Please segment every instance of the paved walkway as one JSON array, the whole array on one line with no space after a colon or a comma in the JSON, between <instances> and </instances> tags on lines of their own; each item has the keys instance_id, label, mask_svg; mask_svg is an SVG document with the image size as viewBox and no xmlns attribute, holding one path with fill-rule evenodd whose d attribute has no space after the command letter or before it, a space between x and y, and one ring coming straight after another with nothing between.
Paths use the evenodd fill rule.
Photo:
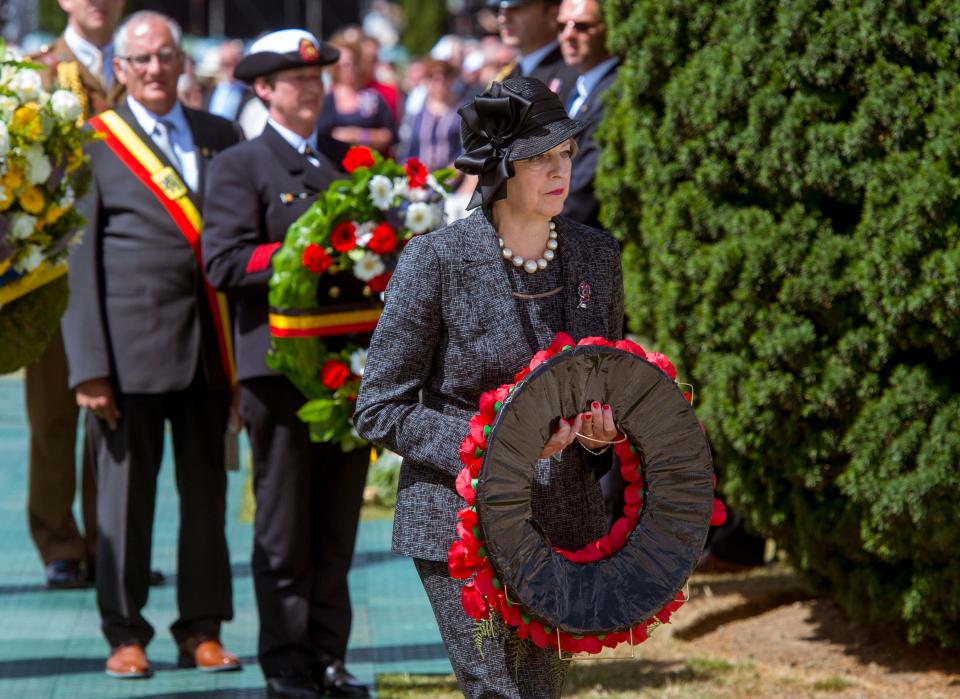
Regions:
<instances>
[{"instance_id":1,"label":"paved walkway","mask_svg":"<svg viewBox=\"0 0 960 699\"><path fill-rule=\"evenodd\" d=\"M132 697L214 699L262 697L263 679L255 661L257 619L249 566L252 526L239 520L245 477L241 472L229 475L228 535L234 576L235 619L223 628L224 645L240 655L246 666L242 672L211 675L175 668L176 651L166 629L175 617L175 545L177 534L177 501L169 455L160 474L152 564L168 576L165 586L152 589L145 614L158 631L148 650L156 672L150 680L119 681L102 673L107 649L101 635L93 590L45 591L41 565L28 534L25 514L27 431L20 376L0 376L0 699L107 699ZM378 673L450 673L450 667L424 594L410 562L389 553L391 522L382 520L362 523L350 583L354 604L354 624L347 661L350 670L371 684Z\"/></svg>"}]
</instances>

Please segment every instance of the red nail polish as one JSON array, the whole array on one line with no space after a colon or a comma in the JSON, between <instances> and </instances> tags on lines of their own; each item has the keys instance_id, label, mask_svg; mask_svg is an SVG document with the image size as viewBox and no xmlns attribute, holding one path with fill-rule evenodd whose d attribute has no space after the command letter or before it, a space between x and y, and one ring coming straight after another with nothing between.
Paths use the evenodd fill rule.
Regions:
<instances>
[{"instance_id":1,"label":"red nail polish","mask_svg":"<svg viewBox=\"0 0 960 699\"><path fill-rule=\"evenodd\" d=\"M583 419L592 419L592 413L591 413L588 412L583 414Z\"/></svg>"},{"instance_id":2,"label":"red nail polish","mask_svg":"<svg viewBox=\"0 0 960 699\"><path fill-rule=\"evenodd\" d=\"M595 410L600 408L600 406L599 402L594 401L592 404L592 408Z\"/></svg>"},{"instance_id":3,"label":"red nail polish","mask_svg":"<svg viewBox=\"0 0 960 699\"><path fill-rule=\"evenodd\" d=\"M603 410L608 411L611 409L609 404L604 404L603 406Z\"/></svg>"}]
</instances>

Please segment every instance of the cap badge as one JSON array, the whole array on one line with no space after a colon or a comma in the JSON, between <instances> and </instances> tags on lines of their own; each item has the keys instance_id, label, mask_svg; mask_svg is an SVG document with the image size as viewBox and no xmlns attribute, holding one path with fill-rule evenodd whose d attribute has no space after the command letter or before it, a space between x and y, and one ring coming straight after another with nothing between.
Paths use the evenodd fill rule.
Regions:
<instances>
[{"instance_id":1,"label":"cap badge","mask_svg":"<svg viewBox=\"0 0 960 699\"><path fill-rule=\"evenodd\" d=\"M316 62L319 58L319 52L315 44L307 38L301 38L299 45L299 53L302 59L307 62Z\"/></svg>"}]
</instances>

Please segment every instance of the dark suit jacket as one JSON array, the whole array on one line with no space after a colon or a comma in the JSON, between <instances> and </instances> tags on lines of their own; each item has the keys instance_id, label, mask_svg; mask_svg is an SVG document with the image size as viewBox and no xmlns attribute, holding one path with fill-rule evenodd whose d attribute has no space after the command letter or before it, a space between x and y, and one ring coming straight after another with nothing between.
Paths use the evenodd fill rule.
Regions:
<instances>
[{"instance_id":1,"label":"dark suit jacket","mask_svg":"<svg viewBox=\"0 0 960 699\"><path fill-rule=\"evenodd\" d=\"M588 127L578 139L579 151L573 163L570 191L564 207L563 215L590 226L599 227L599 203L594 196L594 180L598 164L600 150L595 140L595 131L605 115L601 97L615 81L620 64L616 63L611 67L586 98L574 118L588 123Z\"/></svg>"},{"instance_id":2,"label":"dark suit jacket","mask_svg":"<svg viewBox=\"0 0 960 699\"><path fill-rule=\"evenodd\" d=\"M385 309L373 337L354 417L356 429L364 438L387 447L404 457L399 483L392 547L397 553L433 560L444 560L455 535L456 513L464 504L455 490L455 478L461 468L457 449L468 432L468 419L477 412L480 393L514 381L512 376L532 358L493 228L480 208L468 218L410 240L387 290ZM620 339L623 321L623 290L618 244L609 234L560 218L558 225L565 297L570 325L566 330L575 340L592 335ZM584 280L592 286L592 298L586 309L579 309L577 287Z\"/></svg>"},{"instance_id":3,"label":"dark suit jacket","mask_svg":"<svg viewBox=\"0 0 960 699\"><path fill-rule=\"evenodd\" d=\"M349 146L333 139L318 136L318 147L321 152L321 167L315 167L291 146L268 124L260 136L226 151L213 162L207 184L202 245L208 278L216 288L229 294L235 306L235 344L239 379L278 375L264 364L270 344L268 317L268 283L272 273L270 257L283 241L289 226L307 210L318 192L326 189L332 181L346 176L339 166ZM363 300L361 283L349 271L334 275L323 275L320 294L331 301L330 288L336 286L338 303L352 299Z\"/></svg>"},{"instance_id":4,"label":"dark suit jacket","mask_svg":"<svg viewBox=\"0 0 960 699\"><path fill-rule=\"evenodd\" d=\"M90 189L77 206L88 221L82 240L69 259L70 300L62 325L70 372L69 381L71 388L89 379L111 377L123 393L163 393L188 387L201 361L209 385L219 389L227 386L202 279L202 272L191 246L161 204L101 140L89 145L93 176ZM201 186L209 157L239 141L239 130L227 120L184 107L196 148ZM170 162L143 131L126 105L116 110L165 165ZM190 194L198 209L203 205L199 193Z\"/></svg>"},{"instance_id":5,"label":"dark suit jacket","mask_svg":"<svg viewBox=\"0 0 960 699\"><path fill-rule=\"evenodd\" d=\"M559 95L562 104L566 104L571 91L574 87L578 74L564 62L559 44L547 54L528 76L537 78ZM519 62L501 79L520 76Z\"/></svg>"}]
</instances>

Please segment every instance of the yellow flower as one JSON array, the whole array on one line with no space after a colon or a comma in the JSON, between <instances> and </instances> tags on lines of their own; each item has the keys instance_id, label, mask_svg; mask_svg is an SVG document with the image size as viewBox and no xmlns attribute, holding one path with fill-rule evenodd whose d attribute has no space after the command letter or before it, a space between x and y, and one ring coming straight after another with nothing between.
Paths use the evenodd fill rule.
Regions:
<instances>
[{"instance_id":1,"label":"yellow flower","mask_svg":"<svg viewBox=\"0 0 960 699\"><path fill-rule=\"evenodd\" d=\"M66 168L67 172L72 172L84 162L84 154L81 146L77 145L67 156L67 166Z\"/></svg>"},{"instance_id":2,"label":"yellow flower","mask_svg":"<svg viewBox=\"0 0 960 699\"><path fill-rule=\"evenodd\" d=\"M11 162L7 166L7 171L0 180L0 184L8 190L11 196L22 184L23 180L23 171L21 167L15 163Z\"/></svg>"},{"instance_id":3,"label":"yellow flower","mask_svg":"<svg viewBox=\"0 0 960 699\"><path fill-rule=\"evenodd\" d=\"M42 125L39 106L35 103L31 102L17 109L14 115L11 126L12 131L20 133L22 137L30 141L37 141L42 135Z\"/></svg>"},{"instance_id":4,"label":"yellow flower","mask_svg":"<svg viewBox=\"0 0 960 699\"><path fill-rule=\"evenodd\" d=\"M45 205L45 197L39 188L35 186L29 186L22 191L20 195L20 204L23 209L29 213L35 215L39 214Z\"/></svg>"},{"instance_id":5,"label":"yellow flower","mask_svg":"<svg viewBox=\"0 0 960 699\"><path fill-rule=\"evenodd\" d=\"M66 208L62 208L55 205L51 204L44 217L45 224L51 224L57 221L67 210Z\"/></svg>"}]
</instances>

